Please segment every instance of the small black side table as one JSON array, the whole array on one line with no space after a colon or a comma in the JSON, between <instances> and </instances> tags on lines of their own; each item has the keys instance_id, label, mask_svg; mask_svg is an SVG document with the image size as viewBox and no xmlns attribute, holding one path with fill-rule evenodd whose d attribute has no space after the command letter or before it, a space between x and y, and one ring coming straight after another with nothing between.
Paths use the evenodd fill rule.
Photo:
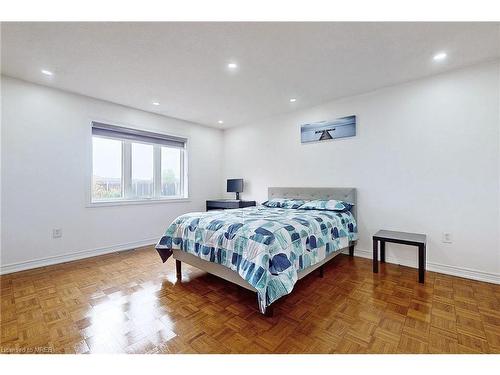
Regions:
<instances>
[{"instance_id":1,"label":"small black side table","mask_svg":"<svg viewBox=\"0 0 500 375\"><path fill-rule=\"evenodd\" d=\"M220 199L216 200L206 200L206 211L212 210L231 209L245 208L247 207L256 206L256 201L248 201L229 199Z\"/></svg>"},{"instance_id":2,"label":"small black side table","mask_svg":"<svg viewBox=\"0 0 500 375\"><path fill-rule=\"evenodd\" d=\"M380 259L382 263L385 263L385 243L388 242L409 245L418 247L418 257L419 283L424 283L425 274L426 252L426 235L424 234L411 233L383 230L379 230L373 237L373 272L378 274L378 244L380 241Z\"/></svg>"}]
</instances>

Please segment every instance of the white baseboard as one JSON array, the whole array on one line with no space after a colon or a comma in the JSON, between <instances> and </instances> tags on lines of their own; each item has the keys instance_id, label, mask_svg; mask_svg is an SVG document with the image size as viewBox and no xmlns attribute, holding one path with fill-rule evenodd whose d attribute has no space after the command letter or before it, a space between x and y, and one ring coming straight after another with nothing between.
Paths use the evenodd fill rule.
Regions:
<instances>
[{"instance_id":1,"label":"white baseboard","mask_svg":"<svg viewBox=\"0 0 500 375\"><path fill-rule=\"evenodd\" d=\"M33 260L7 264L0 264L0 275L31 269L67 262L116 252L128 250L144 246L152 245L157 243L158 238L146 239L122 244L87 250L70 253Z\"/></svg>"},{"instance_id":2,"label":"white baseboard","mask_svg":"<svg viewBox=\"0 0 500 375\"><path fill-rule=\"evenodd\" d=\"M491 273L467 268L447 265L431 262L426 262L426 270L439 273L470 279L492 283L496 284L500 284L500 274ZM402 259L397 259L386 254L386 262L416 268L415 264L409 262ZM355 248L355 256L372 259L373 255L372 251Z\"/></svg>"},{"instance_id":3,"label":"white baseboard","mask_svg":"<svg viewBox=\"0 0 500 375\"><path fill-rule=\"evenodd\" d=\"M0 266L0 275L52 265L77 260L136 248L156 244L158 238L151 238L122 244L61 255L21 262L8 264ZM445 265L432 262L427 262L426 269L431 271L491 283L500 284L500 274L491 273L460 267ZM414 264L386 255L386 262L416 268ZM372 251L355 248L355 256L372 259ZM348 253L346 249L345 253Z\"/></svg>"}]
</instances>

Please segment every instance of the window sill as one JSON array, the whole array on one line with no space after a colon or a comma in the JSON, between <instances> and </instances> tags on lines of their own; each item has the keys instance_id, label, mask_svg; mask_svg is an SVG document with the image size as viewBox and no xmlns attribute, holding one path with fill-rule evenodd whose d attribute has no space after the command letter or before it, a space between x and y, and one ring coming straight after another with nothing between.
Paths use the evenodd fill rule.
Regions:
<instances>
[{"instance_id":1,"label":"window sill","mask_svg":"<svg viewBox=\"0 0 500 375\"><path fill-rule=\"evenodd\" d=\"M191 202L191 199L187 198L163 198L161 199L152 199L130 200L120 200L112 201L114 200L106 201L91 202L86 205L87 208L107 207L114 206L139 205L150 205L168 203L180 203Z\"/></svg>"}]
</instances>

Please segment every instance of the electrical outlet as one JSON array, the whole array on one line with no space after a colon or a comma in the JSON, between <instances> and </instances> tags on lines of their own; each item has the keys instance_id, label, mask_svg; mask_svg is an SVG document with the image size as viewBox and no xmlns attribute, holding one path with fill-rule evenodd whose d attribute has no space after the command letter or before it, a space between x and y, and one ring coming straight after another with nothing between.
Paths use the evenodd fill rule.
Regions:
<instances>
[{"instance_id":1,"label":"electrical outlet","mask_svg":"<svg viewBox=\"0 0 500 375\"><path fill-rule=\"evenodd\" d=\"M443 232L442 237L442 242L445 243L452 243L452 237L451 233L447 232Z\"/></svg>"},{"instance_id":2,"label":"electrical outlet","mask_svg":"<svg viewBox=\"0 0 500 375\"><path fill-rule=\"evenodd\" d=\"M63 237L62 236L62 229L60 228L54 228L52 231L52 238L54 239Z\"/></svg>"}]
</instances>

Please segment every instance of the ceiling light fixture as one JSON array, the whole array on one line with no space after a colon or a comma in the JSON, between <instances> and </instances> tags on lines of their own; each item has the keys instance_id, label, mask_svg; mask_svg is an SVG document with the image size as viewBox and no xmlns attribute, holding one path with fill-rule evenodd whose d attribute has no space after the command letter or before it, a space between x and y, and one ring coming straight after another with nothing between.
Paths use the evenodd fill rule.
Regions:
<instances>
[{"instance_id":1,"label":"ceiling light fixture","mask_svg":"<svg viewBox=\"0 0 500 375\"><path fill-rule=\"evenodd\" d=\"M235 69L239 66L235 63L228 63L227 66L229 69Z\"/></svg>"},{"instance_id":2,"label":"ceiling light fixture","mask_svg":"<svg viewBox=\"0 0 500 375\"><path fill-rule=\"evenodd\" d=\"M45 69L42 69L41 72L42 73L45 75L49 76L53 76L53 72L50 71Z\"/></svg>"},{"instance_id":3,"label":"ceiling light fixture","mask_svg":"<svg viewBox=\"0 0 500 375\"><path fill-rule=\"evenodd\" d=\"M292 103L297 101L297 99L295 98L290 98L289 101L292 102Z\"/></svg>"},{"instance_id":4,"label":"ceiling light fixture","mask_svg":"<svg viewBox=\"0 0 500 375\"><path fill-rule=\"evenodd\" d=\"M153 104L151 105L158 106L160 105L160 103L155 101L151 103Z\"/></svg>"},{"instance_id":5,"label":"ceiling light fixture","mask_svg":"<svg viewBox=\"0 0 500 375\"><path fill-rule=\"evenodd\" d=\"M225 121L219 120L218 119L218 124L223 124L224 122Z\"/></svg>"},{"instance_id":6,"label":"ceiling light fixture","mask_svg":"<svg viewBox=\"0 0 500 375\"><path fill-rule=\"evenodd\" d=\"M433 56L433 60L436 61L441 61L445 59L446 59L447 55L445 52L440 52L438 53Z\"/></svg>"}]
</instances>

